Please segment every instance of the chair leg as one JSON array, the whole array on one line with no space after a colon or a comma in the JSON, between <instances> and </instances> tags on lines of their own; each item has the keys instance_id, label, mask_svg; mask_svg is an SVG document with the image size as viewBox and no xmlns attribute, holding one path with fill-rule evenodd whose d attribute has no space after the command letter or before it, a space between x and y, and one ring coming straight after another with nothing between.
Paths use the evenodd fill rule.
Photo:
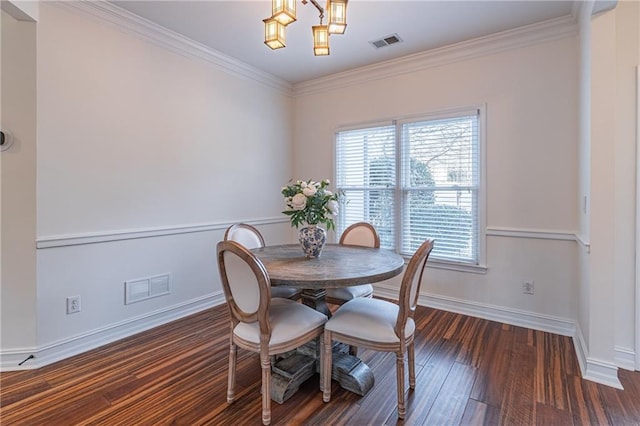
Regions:
<instances>
[{"instance_id":1,"label":"chair leg","mask_svg":"<svg viewBox=\"0 0 640 426\"><path fill-rule=\"evenodd\" d=\"M231 338L229 356L228 384L227 395L227 402L231 404L234 400L235 376L237 353L237 346L234 344L232 336Z\"/></svg>"},{"instance_id":2,"label":"chair leg","mask_svg":"<svg viewBox=\"0 0 640 426\"><path fill-rule=\"evenodd\" d=\"M405 410L404 387L404 352L400 351L396 353L397 363L396 361L397 377L397 388L398 410L398 417L403 420L405 416Z\"/></svg>"},{"instance_id":3,"label":"chair leg","mask_svg":"<svg viewBox=\"0 0 640 426\"><path fill-rule=\"evenodd\" d=\"M270 413L271 397L270 393L271 387L271 361L269 356L261 354L262 385L262 417L263 425L269 425L271 420L271 411Z\"/></svg>"},{"instance_id":4,"label":"chair leg","mask_svg":"<svg viewBox=\"0 0 640 426\"><path fill-rule=\"evenodd\" d=\"M324 335L324 351L322 375L321 379L323 383L322 387L323 391L323 402L329 402L331 397L331 387L332 365L332 336L330 331L325 330Z\"/></svg>"},{"instance_id":5,"label":"chair leg","mask_svg":"<svg viewBox=\"0 0 640 426\"><path fill-rule=\"evenodd\" d=\"M416 382L415 373L415 349L414 342L411 342L408 346L408 353L409 375L409 386L411 389L415 389Z\"/></svg>"},{"instance_id":6,"label":"chair leg","mask_svg":"<svg viewBox=\"0 0 640 426\"><path fill-rule=\"evenodd\" d=\"M323 392L324 388L324 368L325 370L324 361L325 357L324 352L324 332L316 340L316 359L318 360L319 372L319 378L320 376L319 385L320 391Z\"/></svg>"}]
</instances>

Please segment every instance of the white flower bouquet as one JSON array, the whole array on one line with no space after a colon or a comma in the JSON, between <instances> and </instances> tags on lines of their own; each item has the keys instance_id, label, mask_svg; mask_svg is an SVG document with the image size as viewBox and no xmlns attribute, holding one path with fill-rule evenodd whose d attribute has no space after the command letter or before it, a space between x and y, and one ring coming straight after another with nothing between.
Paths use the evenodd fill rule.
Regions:
<instances>
[{"instance_id":1,"label":"white flower bouquet","mask_svg":"<svg viewBox=\"0 0 640 426\"><path fill-rule=\"evenodd\" d=\"M312 180L305 181L299 180L294 183L287 186L283 187L281 192L285 199L285 203L288 209L282 213L289 216L292 226L298 227L302 224L315 225L322 223L326 225L327 229L335 229L335 219L338 212L338 206L339 194L331 192L328 188L330 182L328 179L324 179L318 183Z\"/></svg>"}]
</instances>

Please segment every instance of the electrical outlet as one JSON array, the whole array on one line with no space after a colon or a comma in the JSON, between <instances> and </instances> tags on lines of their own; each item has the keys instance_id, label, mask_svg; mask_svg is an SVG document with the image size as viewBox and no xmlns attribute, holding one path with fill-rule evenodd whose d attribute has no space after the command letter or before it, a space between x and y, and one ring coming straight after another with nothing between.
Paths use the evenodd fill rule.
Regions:
<instances>
[{"instance_id":1,"label":"electrical outlet","mask_svg":"<svg viewBox=\"0 0 640 426\"><path fill-rule=\"evenodd\" d=\"M74 296L70 297L67 297L66 302L67 310L67 314L71 314L80 312L81 310L81 297L79 296Z\"/></svg>"},{"instance_id":2,"label":"electrical outlet","mask_svg":"<svg viewBox=\"0 0 640 426\"><path fill-rule=\"evenodd\" d=\"M533 295L534 293L534 281L532 280L524 280L522 286L522 290L523 294Z\"/></svg>"}]
</instances>

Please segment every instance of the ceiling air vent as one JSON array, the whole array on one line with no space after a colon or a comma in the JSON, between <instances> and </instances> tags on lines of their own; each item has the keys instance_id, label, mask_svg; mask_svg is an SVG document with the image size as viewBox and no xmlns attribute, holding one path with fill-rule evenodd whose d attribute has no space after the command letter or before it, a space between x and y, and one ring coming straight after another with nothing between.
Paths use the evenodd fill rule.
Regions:
<instances>
[{"instance_id":1,"label":"ceiling air vent","mask_svg":"<svg viewBox=\"0 0 640 426\"><path fill-rule=\"evenodd\" d=\"M377 40L370 41L369 43L376 48L380 48L401 42L402 40L399 36L398 34L393 34L388 36L387 36Z\"/></svg>"}]
</instances>

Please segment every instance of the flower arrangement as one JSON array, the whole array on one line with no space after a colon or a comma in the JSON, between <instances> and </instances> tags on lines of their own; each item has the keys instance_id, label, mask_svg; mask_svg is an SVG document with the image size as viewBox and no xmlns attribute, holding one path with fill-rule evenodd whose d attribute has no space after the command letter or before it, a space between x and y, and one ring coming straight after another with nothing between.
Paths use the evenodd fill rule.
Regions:
<instances>
[{"instance_id":1,"label":"flower arrangement","mask_svg":"<svg viewBox=\"0 0 640 426\"><path fill-rule=\"evenodd\" d=\"M335 218L338 212L338 206L339 194L332 192L327 188L331 182L327 179L323 179L320 183L312 180L305 181L299 180L294 183L282 188L282 194L288 209L282 212L290 217L291 225L297 227L303 224L316 225L320 223L324 223L328 229L335 229Z\"/></svg>"}]
</instances>

